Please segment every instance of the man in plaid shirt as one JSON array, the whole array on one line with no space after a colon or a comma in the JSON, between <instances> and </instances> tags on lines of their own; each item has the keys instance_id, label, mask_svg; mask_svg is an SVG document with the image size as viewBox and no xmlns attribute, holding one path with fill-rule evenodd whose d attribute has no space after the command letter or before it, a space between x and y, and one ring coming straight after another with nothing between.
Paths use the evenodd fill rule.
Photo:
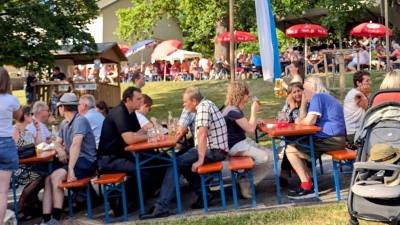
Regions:
<instances>
[{"instance_id":1,"label":"man in plaid shirt","mask_svg":"<svg viewBox=\"0 0 400 225\"><path fill-rule=\"evenodd\" d=\"M197 172L198 167L208 163L225 160L227 154L229 149L228 145L227 128L224 118L218 108L214 103L204 98L199 89L195 87L189 87L183 95L184 108L190 113L195 113L195 127L194 131L195 147L189 150L185 153L177 157L178 173L183 174L198 196L197 201L191 205L193 209L203 208L204 206L202 195L200 178ZM173 170L172 165L167 171L161 188L160 195L154 207L145 214L139 215L140 220L148 219L165 217L169 216L169 205L175 189ZM207 194L207 201L209 202L215 197L208 189Z\"/></svg>"}]
</instances>

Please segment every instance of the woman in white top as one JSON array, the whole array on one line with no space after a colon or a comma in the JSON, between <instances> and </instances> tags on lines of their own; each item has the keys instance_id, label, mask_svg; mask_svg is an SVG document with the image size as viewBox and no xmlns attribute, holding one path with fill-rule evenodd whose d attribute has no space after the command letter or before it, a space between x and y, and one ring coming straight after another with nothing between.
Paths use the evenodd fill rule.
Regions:
<instances>
[{"instance_id":1,"label":"woman in white top","mask_svg":"<svg viewBox=\"0 0 400 225\"><path fill-rule=\"evenodd\" d=\"M147 63L149 64L145 67L145 74L144 72L145 76L149 77L148 78L148 81L152 81L153 79L153 73L154 69L152 64L151 63Z\"/></svg>"},{"instance_id":2,"label":"woman in white top","mask_svg":"<svg viewBox=\"0 0 400 225\"><path fill-rule=\"evenodd\" d=\"M137 118L142 130L145 131L149 130L148 129L153 127L153 124L145 117L147 113L151 110L151 107L153 103L152 99L148 96L149 95L144 94L141 96L143 97L143 101L141 104L140 109L135 111Z\"/></svg>"},{"instance_id":3,"label":"woman in white top","mask_svg":"<svg viewBox=\"0 0 400 225\"><path fill-rule=\"evenodd\" d=\"M352 57L353 57L352 61L348 64L348 69L355 72L356 71L357 63L361 64L359 65L364 65L369 63L369 52L367 51L366 50L365 46L362 46L360 51L359 52L359 53L356 52L352 53ZM358 60L356 59L359 58Z\"/></svg>"},{"instance_id":4,"label":"woman in white top","mask_svg":"<svg viewBox=\"0 0 400 225\"><path fill-rule=\"evenodd\" d=\"M4 221L4 218L7 207L7 203L8 193L12 172L18 170L19 166L18 154L15 141L12 139L13 133L12 119L18 119L21 117L22 113L18 99L12 95L12 88L10 78L8 72L4 68L0 67L0 128L1 126L0 133L0 222Z\"/></svg>"},{"instance_id":5,"label":"woman in white top","mask_svg":"<svg viewBox=\"0 0 400 225\"><path fill-rule=\"evenodd\" d=\"M353 78L354 88L349 91L345 97L343 107L346 126L347 136L349 144L354 144L354 137L356 132L360 127L362 123L364 116L368 106L368 99L370 96L370 89L371 81L369 72L361 70L354 73Z\"/></svg>"}]
</instances>

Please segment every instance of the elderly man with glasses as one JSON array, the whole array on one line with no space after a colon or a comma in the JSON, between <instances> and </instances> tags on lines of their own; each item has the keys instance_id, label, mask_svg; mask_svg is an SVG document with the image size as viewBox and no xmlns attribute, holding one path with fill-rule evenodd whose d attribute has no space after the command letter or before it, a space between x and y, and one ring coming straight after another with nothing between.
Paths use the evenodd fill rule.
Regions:
<instances>
[{"instance_id":1,"label":"elderly man with glasses","mask_svg":"<svg viewBox=\"0 0 400 225\"><path fill-rule=\"evenodd\" d=\"M47 128L45 124L47 120L47 122L55 126L58 131L58 125L59 125L56 119L52 116L51 115L51 110L50 112L49 107L46 103L47 102L40 101L36 101L32 108L33 116L33 118L40 122L40 129L36 129L36 128L33 123L31 123L27 126L27 130L36 138L37 134L37 131L41 130L42 134L42 142L45 142L49 144L52 142L51 133Z\"/></svg>"}]
</instances>

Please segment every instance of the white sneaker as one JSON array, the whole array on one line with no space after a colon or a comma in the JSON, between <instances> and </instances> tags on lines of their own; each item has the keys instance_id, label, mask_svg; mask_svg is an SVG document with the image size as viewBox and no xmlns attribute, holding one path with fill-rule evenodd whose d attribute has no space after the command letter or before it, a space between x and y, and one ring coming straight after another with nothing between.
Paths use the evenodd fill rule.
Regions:
<instances>
[{"instance_id":1,"label":"white sneaker","mask_svg":"<svg viewBox=\"0 0 400 225\"><path fill-rule=\"evenodd\" d=\"M41 221L43 222L39 225L56 225L60 224L60 221L53 218L52 218L47 222L46 222Z\"/></svg>"}]
</instances>

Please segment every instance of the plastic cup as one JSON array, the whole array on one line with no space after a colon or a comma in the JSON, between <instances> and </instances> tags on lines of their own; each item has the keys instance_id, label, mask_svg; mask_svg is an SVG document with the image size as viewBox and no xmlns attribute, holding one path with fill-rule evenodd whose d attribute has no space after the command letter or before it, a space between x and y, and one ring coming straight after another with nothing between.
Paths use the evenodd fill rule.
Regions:
<instances>
[{"instance_id":1,"label":"plastic cup","mask_svg":"<svg viewBox=\"0 0 400 225\"><path fill-rule=\"evenodd\" d=\"M37 147L35 147L36 156L39 157L41 152L41 151L42 150Z\"/></svg>"}]
</instances>

